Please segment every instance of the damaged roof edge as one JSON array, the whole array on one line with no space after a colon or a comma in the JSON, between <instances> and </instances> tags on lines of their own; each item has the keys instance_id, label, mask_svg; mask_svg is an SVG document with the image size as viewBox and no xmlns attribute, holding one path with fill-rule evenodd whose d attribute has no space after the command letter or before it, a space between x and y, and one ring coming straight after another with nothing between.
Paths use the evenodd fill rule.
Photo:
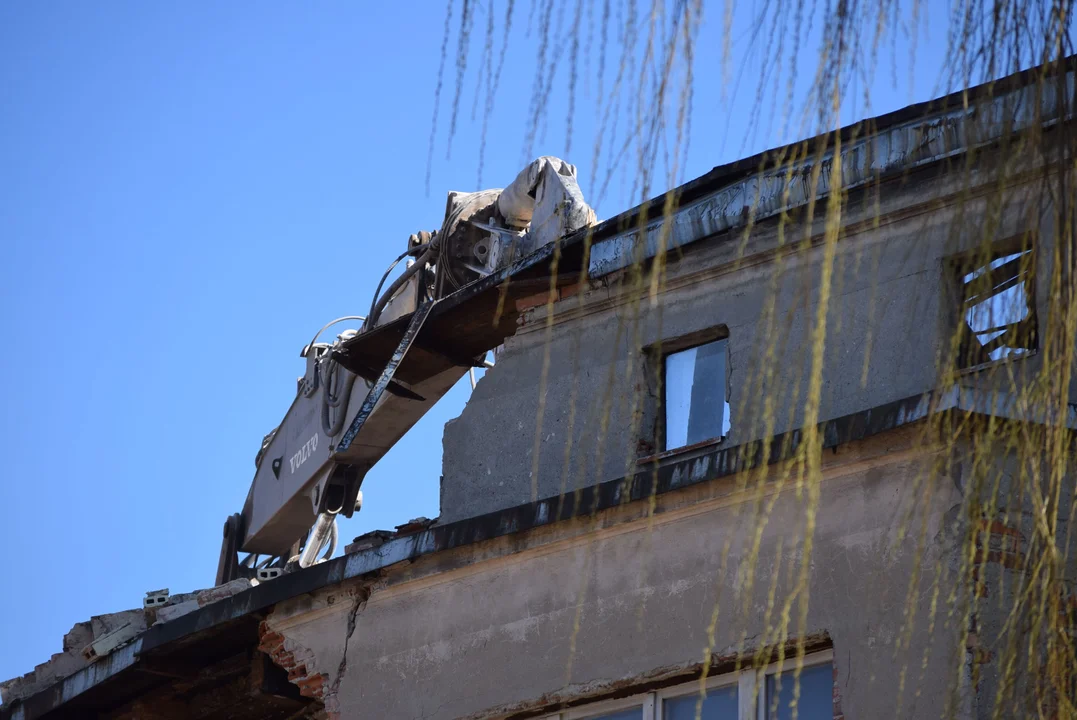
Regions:
<instances>
[{"instance_id":1,"label":"damaged roof edge","mask_svg":"<svg viewBox=\"0 0 1077 720\"><path fill-rule=\"evenodd\" d=\"M65 704L86 691L116 676L125 670L135 665L143 651L143 636L138 636L130 642L57 683L29 697L20 699L9 705L7 702L0 706L0 717L4 720L31 720Z\"/></svg>"},{"instance_id":2,"label":"damaged roof edge","mask_svg":"<svg viewBox=\"0 0 1077 720\"><path fill-rule=\"evenodd\" d=\"M648 224L648 247L641 258L636 252L640 217L662 218L668 192L675 196L674 226L669 239L672 247L689 244L745 223L747 217L733 199L751 197L735 189L756 178L760 186L767 181L766 173L774 168L774 157L788 157L794 150L808 158L821 149L825 151L834 133L824 133L713 168L707 173L599 223L541 247L499 271L475 281L438 302L430 311L433 319L523 276L547 269L555 254L560 251L562 267L569 252L588 260L588 274L593 279L655 255L659 233L650 231L660 227L661 219ZM869 126L875 139L894 129L898 133L921 127L932 118L949 113L968 114L986 99L1005 97L1026 97L1022 92L1039 79L1060 78L1071 96L1075 93L1077 61L1077 54L1066 58L1055 67L1041 66L1013 74L1000 79L839 128L843 145L855 145L862 127ZM888 168L882 175L928 165L940 157L925 150L917 151L914 163ZM1062 108L1056 89L1052 89L1035 110L1025 109L1024 120L1038 109L1043 120L1043 108ZM410 315L371 330L363 336L404 330ZM924 144L933 149L952 135L948 134ZM950 156L968 148L950 146L943 155ZM967 140L968 128L964 127L959 136ZM756 209L754 221L765 219ZM770 216L782 209L769 208ZM721 209L723 196L728 213ZM843 187L851 187L856 183L846 182ZM768 192L768 198L782 197ZM678 233L678 219L682 227Z\"/></svg>"},{"instance_id":3,"label":"damaged roof edge","mask_svg":"<svg viewBox=\"0 0 1077 720\"><path fill-rule=\"evenodd\" d=\"M764 152L719 168L672 191L678 202L671 218L665 218L662 195L595 228L588 271L595 279L657 255L661 241L671 250L751 222L758 222L826 196L830 191L828 174L823 173L813 185L811 169L816 163L834 162L832 132ZM841 128L840 165L843 189L853 189L931 164L972 149L988 146L1011 134L1072 119L1067 98L1074 96L1074 59L1067 58L1058 84L1031 85L1036 76L1030 71L874 118L866 119ZM642 211L648 212L644 244L641 249L639 224Z\"/></svg>"},{"instance_id":4,"label":"damaged roof edge","mask_svg":"<svg viewBox=\"0 0 1077 720\"><path fill-rule=\"evenodd\" d=\"M153 625L127 645L37 694L0 707L0 720L31 720L45 715L79 695L137 665L139 656L191 635L268 608L284 600L367 575L400 562L544 526L725 477L766 464L775 464L791 458L803 442L803 428L775 436L768 442L759 440L723 449L712 443L680 456L646 463L635 474L587 487L576 493L553 497L442 525L434 525L418 533L394 538L377 547L347 555L280 577L213 603L165 623ZM1016 411L1018 406L1009 395L965 387L955 386L886 404L819 424L824 450L918 423L930 416L952 411L1041 424L1048 420L1041 413L1034 417L1021 417ZM1077 404L1066 407L1065 427L1077 431Z\"/></svg>"}]
</instances>

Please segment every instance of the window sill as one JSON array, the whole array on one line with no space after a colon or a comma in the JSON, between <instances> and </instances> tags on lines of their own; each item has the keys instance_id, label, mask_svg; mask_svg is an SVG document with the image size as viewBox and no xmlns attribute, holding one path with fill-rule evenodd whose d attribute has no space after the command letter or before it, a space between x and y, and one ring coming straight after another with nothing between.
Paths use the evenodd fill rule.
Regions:
<instances>
[{"instance_id":1,"label":"window sill","mask_svg":"<svg viewBox=\"0 0 1077 720\"><path fill-rule=\"evenodd\" d=\"M1038 355L1038 350L1032 350L1023 354L1009 356L966 368L959 369L956 373L958 377L965 377L977 374L986 370L996 369L1014 363L1018 363Z\"/></svg>"},{"instance_id":2,"label":"window sill","mask_svg":"<svg viewBox=\"0 0 1077 720\"><path fill-rule=\"evenodd\" d=\"M729 436L727 435L722 437L707 440L696 443L664 451L647 456L638 458L636 464L641 465L659 462L671 458L678 458L682 456L700 451L718 447L725 443Z\"/></svg>"}]
</instances>

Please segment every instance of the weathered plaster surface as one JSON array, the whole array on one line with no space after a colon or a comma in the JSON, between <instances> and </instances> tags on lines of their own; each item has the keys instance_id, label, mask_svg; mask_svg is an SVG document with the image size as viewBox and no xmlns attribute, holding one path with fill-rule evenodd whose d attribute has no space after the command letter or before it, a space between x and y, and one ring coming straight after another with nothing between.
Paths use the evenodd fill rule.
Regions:
<instances>
[{"instance_id":1,"label":"weathered plaster surface","mask_svg":"<svg viewBox=\"0 0 1077 720\"><path fill-rule=\"evenodd\" d=\"M1026 447L1019 453L1009 450L996 453L989 464L982 462L982 448L961 442L954 475L969 503L951 509L953 519L966 528L971 525L979 534L970 557L967 547L963 558L954 557L951 573L964 570L974 580L962 582L963 595L956 606L967 615L965 644L969 687L967 711L970 717L983 718L1032 716L1043 710L1023 703L1037 695L1030 687L1050 681L1043 665L1050 636L1048 614L1053 607L1071 616L1055 618L1058 627L1072 626L1073 611L1077 606L1077 558L1071 548L1074 493L1073 466L1062 480L1061 492L1052 498L1050 472L1043 455ZM1057 606L1043 595L1043 574L1033 575L1033 566L1043 557L1049 524L1054 531L1054 544L1060 551L1061 597ZM1039 492L1039 503L1031 500Z\"/></svg>"},{"instance_id":2,"label":"weathered plaster surface","mask_svg":"<svg viewBox=\"0 0 1077 720\"><path fill-rule=\"evenodd\" d=\"M633 461L662 449L655 429L659 406L655 367L643 350L654 343L718 326L729 329L729 396L733 428L727 442L734 445L802 425L823 262L821 248L779 253L776 227L760 225L744 245L739 232L700 243L671 258L666 286L655 302L634 303L622 277L553 305L554 323L547 327L545 306L535 308L475 390L461 416L445 426L440 520L450 522L629 474ZM936 367L960 316L953 296L955 279L946 258L982 243L982 227L991 198L973 197L958 210L946 196L961 189L957 181L943 177L888 188L878 205L850 206L833 271L821 389L820 420L831 419L932 390L940 380ZM1011 189L996 236L1005 239L1047 222L1032 185ZM1017 366L1017 375L1035 372L1039 361L1034 355ZM1046 315L1049 300L1042 283L1037 292L1041 315ZM799 243L802 233L794 222L787 230L787 243ZM989 372L965 378L971 384L990 382Z\"/></svg>"},{"instance_id":3,"label":"weathered plaster surface","mask_svg":"<svg viewBox=\"0 0 1077 720\"><path fill-rule=\"evenodd\" d=\"M751 491L736 491L736 480L729 479L661 497L651 518L644 502L530 533L436 555L391 568L383 578L370 580L370 595L356 615L338 588L275 610L267 623L289 642L309 650L335 689L333 701L341 717L443 718L504 716L523 709L529 711L690 669L702 659L708 622L718 601L720 613L713 653L722 656L765 642L779 611L767 606L771 580L778 599L790 597L803 554L804 501L791 488L781 493L761 535L759 558L747 564L747 547L758 524ZM961 501L956 485L944 479L924 493L915 483L927 460L910 429L856 444L828 458L809 573L810 605L807 626L798 629L795 603L790 635L829 635L833 642L846 716L875 717L894 712L897 674L905 667L917 677L927 650L928 670L916 679L921 695L905 698L909 716L935 716L940 710L956 663L949 644L926 634L927 587L914 592L910 607L917 612L907 648L896 654L918 535L898 537L914 498L927 508L925 564L933 567L951 548L943 523L947 510ZM914 511L910 526L919 528L920 513Z\"/></svg>"}]
</instances>

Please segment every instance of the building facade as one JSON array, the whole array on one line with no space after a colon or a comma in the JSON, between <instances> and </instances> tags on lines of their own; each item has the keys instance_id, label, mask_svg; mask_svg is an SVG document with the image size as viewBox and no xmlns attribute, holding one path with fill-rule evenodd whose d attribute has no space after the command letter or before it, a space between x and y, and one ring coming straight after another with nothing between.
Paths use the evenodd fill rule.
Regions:
<instances>
[{"instance_id":1,"label":"building facade","mask_svg":"<svg viewBox=\"0 0 1077 720\"><path fill-rule=\"evenodd\" d=\"M1070 595L1047 602L1037 583L1067 588L1070 497L1068 458L1077 392L1068 382L1073 348L1056 349L1069 266L1059 204L1075 76L1066 69L1046 82L1033 72L988 87L903 110L841 132L721 167L664 197L564 240L526 266L551 282L506 309L518 322L462 414L445 427L440 518L356 539L343 556L262 584L188 598L190 612L144 611L137 633L94 662L46 666L6 687L2 718L97 717L559 718L563 720L944 717L1011 716L1035 705L1064 715L1073 690L1036 679L1069 674L1057 665L1069 645L1047 613L1068 613ZM1053 551L1050 574L1036 562Z\"/></svg>"}]
</instances>

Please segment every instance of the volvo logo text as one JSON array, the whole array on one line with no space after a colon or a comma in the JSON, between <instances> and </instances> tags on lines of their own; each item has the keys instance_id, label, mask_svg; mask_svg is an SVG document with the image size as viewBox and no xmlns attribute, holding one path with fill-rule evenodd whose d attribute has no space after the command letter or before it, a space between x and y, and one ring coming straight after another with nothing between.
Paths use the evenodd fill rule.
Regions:
<instances>
[{"instance_id":1,"label":"volvo logo text","mask_svg":"<svg viewBox=\"0 0 1077 720\"><path fill-rule=\"evenodd\" d=\"M292 474L317 450L319 433L316 433L295 453L289 459L291 471Z\"/></svg>"}]
</instances>

